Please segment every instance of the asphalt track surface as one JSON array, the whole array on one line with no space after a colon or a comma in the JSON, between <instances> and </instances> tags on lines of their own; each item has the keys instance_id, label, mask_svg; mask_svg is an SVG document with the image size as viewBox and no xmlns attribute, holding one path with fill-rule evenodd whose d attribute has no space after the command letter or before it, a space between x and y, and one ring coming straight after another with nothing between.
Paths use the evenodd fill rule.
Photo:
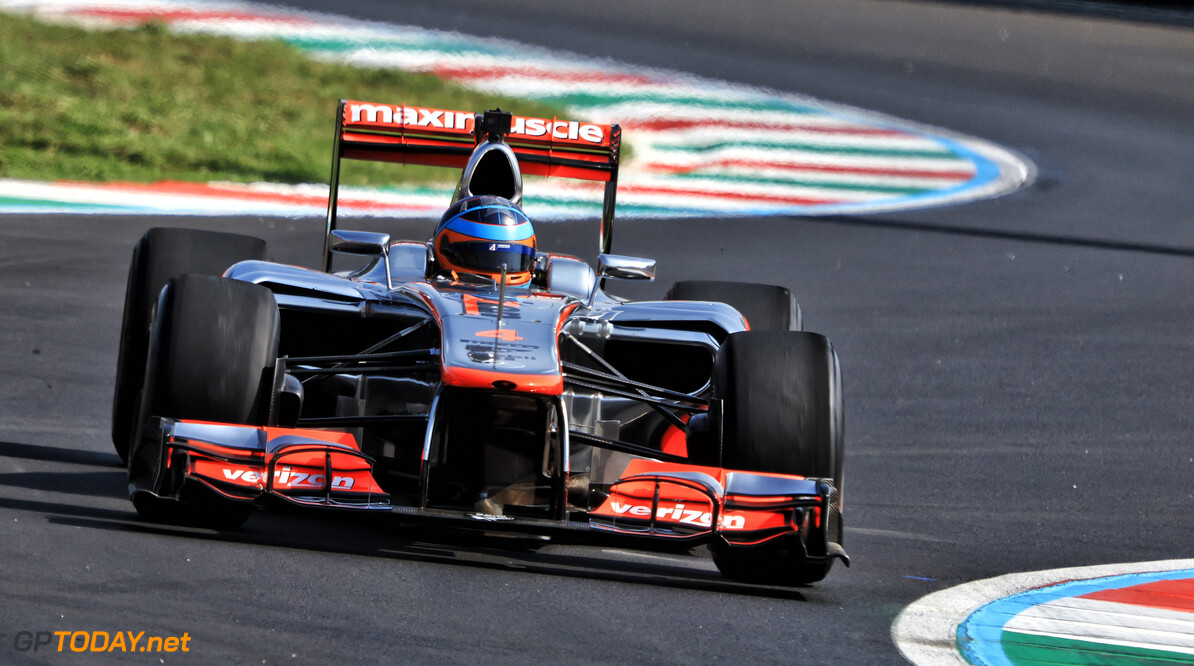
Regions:
<instances>
[{"instance_id":1,"label":"asphalt track surface","mask_svg":"<svg viewBox=\"0 0 1194 666\"><path fill-rule=\"evenodd\" d=\"M1188 557L1194 542L1194 448L1190 440L1194 386L1194 103L1194 35L1189 29L967 6L850 0L724 3L707 0L550 4L456 0L436 2L290 2L294 6L515 39L819 96L990 139L1032 157L1040 170L1035 186L1008 197L959 207L870 217L642 222L618 227L614 250L659 259L659 281L618 290L629 297L658 297L677 278L745 279L790 285L802 300L808 328L829 334L842 359L847 405L846 546L855 561L816 586L792 590L739 586L719 580L707 559L560 546L506 549L498 543L437 543L372 525L288 515L256 515L239 533L163 527L140 523L123 495L123 472L108 440L110 399L127 257L145 227L161 224L244 231L268 238L275 260L312 265L318 260L318 220L0 217L0 406L0 662L58 658L12 649L16 631L123 630L191 637L190 654L137 655L138 660L257 663L382 662L760 662L901 663L888 631L899 609L922 595L956 584L1016 571ZM593 224L562 223L539 226L542 245L592 257L597 234ZM383 224L395 237L423 238L430 223Z\"/></svg>"}]
</instances>

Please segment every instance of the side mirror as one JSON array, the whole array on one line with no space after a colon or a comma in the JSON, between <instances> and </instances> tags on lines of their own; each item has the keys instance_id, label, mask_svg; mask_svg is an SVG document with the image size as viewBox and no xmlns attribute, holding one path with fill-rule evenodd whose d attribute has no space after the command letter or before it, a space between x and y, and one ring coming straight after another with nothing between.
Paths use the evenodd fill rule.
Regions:
<instances>
[{"instance_id":1,"label":"side mirror","mask_svg":"<svg viewBox=\"0 0 1194 666\"><path fill-rule=\"evenodd\" d=\"M375 256L386 256L391 239L388 234L362 231L340 230L332 230L331 235L330 251L348 254Z\"/></svg>"},{"instance_id":2,"label":"side mirror","mask_svg":"<svg viewBox=\"0 0 1194 666\"><path fill-rule=\"evenodd\" d=\"M655 279L656 260L650 259L608 254L601 254L598 258L598 275L602 278L629 280L651 280Z\"/></svg>"},{"instance_id":3,"label":"side mirror","mask_svg":"<svg viewBox=\"0 0 1194 666\"><path fill-rule=\"evenodd\" d=\"M331 234L329 248L332 252L379 257L385 267L386 289L393 289L393 283L391 269L389 263L389 255L390 235L382 233L346 230L333 230Z\"/></svg>"}]
</instances>

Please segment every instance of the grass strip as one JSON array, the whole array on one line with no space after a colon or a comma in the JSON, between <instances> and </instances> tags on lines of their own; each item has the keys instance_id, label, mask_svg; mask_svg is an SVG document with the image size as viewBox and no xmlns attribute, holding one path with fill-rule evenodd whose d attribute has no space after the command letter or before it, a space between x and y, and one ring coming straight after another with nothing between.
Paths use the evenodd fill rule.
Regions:
<instances>
[{"instance_id":1,"label":"grass strip","mask_svg":"<svg viewBox=\"0 0 1194 666\"><path fill-rule=\"evenodd\" d=\"M392 70L357 68L312 60L295 47L279 41L241 41L222 37L175 34L158 22L127 30L92 30L41 22L20 15L0 14L0 177L55 181L59 180L152 182L160 180L303 183L328 181L336 105L341 98L475 111L498 107L526 116L563 116L561 109L538 102L483 94L428 75ZM415 182L443 182L456 176L447 169L345 161L341 172L344 184L376 186Z\"/></svg>"}]
</instances>

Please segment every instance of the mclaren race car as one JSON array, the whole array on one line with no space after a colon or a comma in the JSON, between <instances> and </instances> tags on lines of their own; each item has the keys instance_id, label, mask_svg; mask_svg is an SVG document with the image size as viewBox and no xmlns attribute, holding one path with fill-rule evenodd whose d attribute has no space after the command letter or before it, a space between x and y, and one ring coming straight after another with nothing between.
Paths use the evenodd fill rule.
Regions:
<instances>
[{"instance_id":1,"label":"mclaren race car","mask_svg":"<svg viewBox=\"0 0 1194 666\"><path fill-rule=\"evenodd\" d=\"M604 291L607 280L653 280L655 261L610 254L621 138L620 126L342 100L338 110L322 270L270 263L262 240L234 234L163 228L150 230L134 248L127 285L113 409L113 443L128 465L130 498L141 516L152 521L239 527L255 507L279 503L318 510L391 513L398 523L498 532L522 532L565 542L617 542L645 549L686 549L706 544L722 574L740 581L788 585L819 582L837 559L849 564L842 546L843 410L838 358L826 337L801 330L800 310L788 289L769 285L681 281L661 301L631 302ZM343 158L455 167L463 171L453 198L430 240L393 242L387 234L337 229L338 174ZM541 251L521 206L523 173L604 182L605 190L596 269L574 257ZM333 252L361 256L359 270L331 272Z\"/></svg>"}]
</instances>

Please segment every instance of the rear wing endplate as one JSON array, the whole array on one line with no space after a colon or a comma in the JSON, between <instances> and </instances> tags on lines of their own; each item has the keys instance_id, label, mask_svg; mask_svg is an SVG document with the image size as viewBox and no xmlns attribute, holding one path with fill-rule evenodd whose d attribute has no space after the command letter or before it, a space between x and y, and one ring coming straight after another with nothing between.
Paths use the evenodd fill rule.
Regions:
<instances>
[{"instance_id":1,"label":"rear wing endplate","mask_svg":"<svg viewBox=\"0 0 1194 666\"><path fill-rule=\"evenodd\" d=\"M605 183L600 235L601 253L610 252L622 132L617 124L603 125L564 120L515 116L499 110L477 114L448 110L341 100L338 112L330 186L323 271L330 270L330 237L335 227L341 159L350 159L464 168L475 147L484 141L502 141L512 149L518 159L520 171L525 174L582 179Z\"/></svg>"}]
</instances>

